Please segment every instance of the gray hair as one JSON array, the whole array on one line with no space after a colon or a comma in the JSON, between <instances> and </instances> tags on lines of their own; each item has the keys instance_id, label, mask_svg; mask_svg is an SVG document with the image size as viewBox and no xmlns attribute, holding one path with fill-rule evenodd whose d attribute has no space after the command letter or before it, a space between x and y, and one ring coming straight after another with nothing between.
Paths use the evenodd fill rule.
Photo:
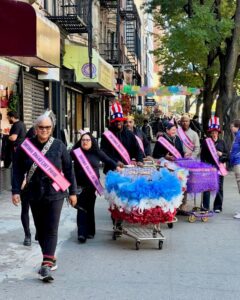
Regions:
<instances>
[{"instance_id":1,"label":"gray hair","mask_svg":"<svg viewBox=\"0 0 240 300\"><path fill-rule=\"evenodd\" d=\"M53 130L56 124L56 118L53 112L52 111L52 110L47 109L44 113L37 118L34 123L34 128L36 129L39 124L43 121L46 120L50 120L52 124L52 126Z\"/></svg>"},{"instance_id":2,"label":"gray hair","mask_svg":"<svg viewBox=\"0 0 240 300\"><path fill-rule=\"evenodd\" d=\"M34 124L34 128L37 129L38 125L45 120L50 120L53 128L54 128L54 126L53 122L51 118L45 114L40 115L35 121Z\"/></svg>"}]
</instances>

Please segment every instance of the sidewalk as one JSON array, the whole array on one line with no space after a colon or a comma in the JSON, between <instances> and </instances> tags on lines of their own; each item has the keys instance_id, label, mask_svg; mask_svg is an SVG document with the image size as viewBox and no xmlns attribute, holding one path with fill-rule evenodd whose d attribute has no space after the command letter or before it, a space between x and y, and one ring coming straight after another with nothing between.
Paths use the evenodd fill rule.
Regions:
<instances>
[{"instance_id":1,"label":"sidewalk","mask_svg":"<svg viewBox=\"0 0 240 300\"><path fill-rule=\"evenodd\" d=\"M234 176L231 172L225 180L224 189L225 195L223 213L217 214L206 223L198 221L192 224L188 223L186 217L180 217L173 229L168 229L166 225L162 225L163 234L167 237L162 250L158 250L156 240L142 243L139 251L135 251L135 241L125 236L115 242L111 238L111 223L107 209L107 203L102 199L97 199L96 210L97 232L95 239L81 245L77 242L75 220L76 210L64 206L60 227L58 251L59 269L55 274L56 279L53 284L43 286L37 279L36 272L41 256L38 245L34 241L33 246L29 248L22 246L23 234L19 217L20 209L10 204L10 194L4 194L0 200L0 282L1 288L0 299L70 299L124 300L147 299L186 300L190 299L231 300L239 299L240 291L240 220L234 220L232 216L235 211L240 209L240 195L238 194ZM188 204L194 204L190 200ZM33 228L32 233L36 233Z\"/></svg>"}]
</instances>

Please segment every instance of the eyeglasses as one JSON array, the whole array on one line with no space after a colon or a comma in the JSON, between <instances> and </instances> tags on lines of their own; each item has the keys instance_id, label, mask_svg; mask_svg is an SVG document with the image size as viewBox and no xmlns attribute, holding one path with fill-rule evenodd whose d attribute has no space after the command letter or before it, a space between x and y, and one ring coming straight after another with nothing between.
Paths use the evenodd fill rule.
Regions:
<instances>
[{"instance_id":1,"label":"eyeglasses","mask_svg":"<svg viewBox=\"0 0 240 300\"><path fill-rule=\"evenodd\" d=\"M92 140L90 139L83 139L80 141L85 142L90 142Z\"/></svg>"},{"instance_id":2,"label":"eyeglasses","mask_svg":"<svg viewBox=\"0 0 240 300\"><path fill-rule=\"evenodd\" d=\"M38 126L39 131L40 130L44 130L45 129L49 131L50 129L51 131L52 126Z\"/></svg>"}]
</instances>

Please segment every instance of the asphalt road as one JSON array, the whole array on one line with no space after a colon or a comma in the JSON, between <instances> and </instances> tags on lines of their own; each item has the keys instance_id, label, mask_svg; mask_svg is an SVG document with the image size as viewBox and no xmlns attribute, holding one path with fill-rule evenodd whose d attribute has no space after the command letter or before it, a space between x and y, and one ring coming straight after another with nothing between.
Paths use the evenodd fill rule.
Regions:
<instances>
[{"instance_id":1,"label":"asphalt road","mask_svg":"<svg viewBox=\"0 0 240 300\"><path fill-rule=\"evenodd\" d=\"M96 209L97 234L94 240L90 240L85 244L79 244L77 240L75 223L76 211L65 205L63 210L59 232L58 255L58 262L59 268L54 274L56 279L50 284L45 284L37 279L37 273L41 260L41 254L37 242L33 243L31 247L22 246L23 234L19 215L20 209L10 204L10 193L5 193L0 196L0 299L45 299L109 299L113 300L136 299L192 299L240 299L240 220L234 220L232 216L236 210L240 210L240 199L233 174L230 174L225 180L225 195L223 213L214 215L206 224L200 221L189 224L186 217L180 217L173 229L169 229L166 225L162 225L162 231L166 239L163 245L163 250L158 250L158 241L149 241L142 243L139 251L135 251L135 241L125 235L116 241L112 241L112 227L105 199L98 199ZM189 199L189 207L193 206L193 201ZM34 233L33 222L31 224L33 235Z\"/></svg>"}]
</instances>

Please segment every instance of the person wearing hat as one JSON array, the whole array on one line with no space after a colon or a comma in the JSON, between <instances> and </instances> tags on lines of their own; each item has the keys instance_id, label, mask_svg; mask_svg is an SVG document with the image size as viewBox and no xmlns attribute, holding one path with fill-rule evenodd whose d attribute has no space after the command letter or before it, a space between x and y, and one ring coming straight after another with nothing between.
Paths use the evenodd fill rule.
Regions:
<instances>
[{"instance_id":1,"label":"person wearing hat","mask_svg":"<svg viewBox=\"0 0 240 300\"><path fill-rule=\"evenodd\" d=\"M183 158L183 156L184 155L182 143L180 139L177 135L177 130L176 125L172 123L168 123L168 124L166 127L166 132L163 133L162 136L163 137L172 145L176 148ZM174 161L176 158L170 153L168 149L164 147L161 143L157 142L156 143L153 152L153 158L154 158L158 159L163 157L164 158L170 161Z\"/></svg>"},{"instance_id":2,"label":"person wearing hat","mask_svg":"<svg viewBox=\"0 0 240 300\"><path fill-rule=\"evenodd\" d=\"M134 133L127 129L124 125L124 123L127 119L123 117L123 113L121 104L119 102L115 102L111 107L110 112L110 126L109 128L110 134L115 140L115 142L112 142L108 135L104 132L101 139L101 143L100 147L102 151L106 153L108 157L109 157L121 167L125 164L129 164L131 160L135 159L138 166L143 166L143 154L135 137ZM105 163L103 171L105 175L109 170L113 170L113 167L109 163ZM112 219L114 225L120 230L122 229L121 225L123 221ZM118 146L115 145L118 144Z\"/></svg>"},{"instance_id":3,"label":"person wearing hat","mask_svg":"<svg viewBox=\"0 0 240 300\"><path fill-rule=\"evenodd\" d=\"M126 150L131 160L135 159L138 166L142 166L143 162L143 154L139 146L134 134L124 126L124 122L128 118L123 117L123 113L121 104L119 102L115 102L111 107L110 114L110 125L109 130L117 139L120 143ZM120 166L124 166L122 165L127 163L126 162L120 152L109 140L104 133L102 136L100 148L113 160ZM112 167L106 163L103 170L105 174L110 170L112 170Z\"/></svg>"},{"instance_id":4,"label":"person wearing hat","mask_svg":"<svg viewBox=\"0 0 240 300\"><path fill-rule=\"evenodd\" d=\"M229 156L224 140L223 140L219 138L219 134L221 133L219 119L218 117L212 117L209 122L208 131L210 137L214 143L220 163L225 163L229 160ZM214 201L213 205L213 209L216 213L220 213L222 211L223 199L223 185L224 177L221 175L219 175L219 188ZM218 168L218 167L209 149L206 140L206 138L203 142L200 157L201 157L201 161L208 163ZM206 210L210 210L210 193L211 192L207 191L203 193L203 195L202 208Z\"/></svg>"},{"instance_id":5,"label":"person wearing hat","mask_svg":"<svg viewBox=\"0 0 240 300\"><path fill-rule=\"evenodd\" d=\"M235 119L237 120L232 121L230 127L231 131L235 137L230 154L230 163L233 167L238 188L240 194L240 121L239 119ZM240 219L240 212L236 212L236 213L234 216L235 219Z\"/></svg>"},{"instance_id":6,"label":"person wearing hat","mask_svg":"<svg viewBox=\"0 0 240 300\"><path fill-rule=\"evenodd\" d=\"M146 136L141 129L136 127L135 125L135 121L133 116L127 116L127 120L125 121L125 125L127 129L134 133L135 136L139 138L142 142L142 144L144 148L144 156L151 156L151 146L149 141Z\"/></svg>"}]
</instances>

